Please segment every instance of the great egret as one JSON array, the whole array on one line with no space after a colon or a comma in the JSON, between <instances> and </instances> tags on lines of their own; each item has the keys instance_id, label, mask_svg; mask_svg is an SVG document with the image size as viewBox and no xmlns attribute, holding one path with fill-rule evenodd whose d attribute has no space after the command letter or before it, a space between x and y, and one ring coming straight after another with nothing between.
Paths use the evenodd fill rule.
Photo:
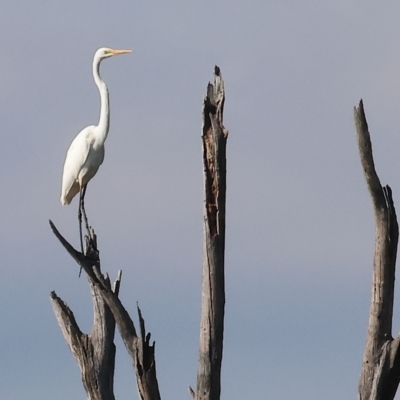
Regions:
<instances>
[{"instance_id":1,"label":"great egret","mask_svg":"<svg viewBox=\"0 0 400 400\"><path fill-rule=\"evenodd\" d=\"M84 216L87 230L88 228L88 223L84 206L84 198L88 182L93 178L104 159L104 144L108 134L110 118L108 89L104 81L100 78L99 71L100 64L102 60L116 55L131 53L133 50L119 50L108 48L100 48L95 53L93 61L93 74L94 80L99 90L101 102L100 115L98 126L92 125L87 127L80 131L71 144L67 152L63 170L62 182L61 199L62 205L69 204L78 192L80 193L78 218L79 222L81 249L83 254L82 225L82 211Z\"/></svg>"}]
</instances>

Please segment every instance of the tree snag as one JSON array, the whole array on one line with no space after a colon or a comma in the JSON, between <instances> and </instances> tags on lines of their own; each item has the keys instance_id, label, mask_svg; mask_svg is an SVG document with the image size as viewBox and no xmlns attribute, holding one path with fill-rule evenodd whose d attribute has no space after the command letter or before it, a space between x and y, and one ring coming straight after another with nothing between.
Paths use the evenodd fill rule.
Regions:
<instances>
[{"instance_id":1,"label":"tree snag","mask_svg":"<svg viewBox=\"0 0 400 400\"><path fill-rule=\"evenodd\" d=\"M392 325L394 294L395 268L399 232L397 219L393 201L391 188L387 186L382 187L380 180L375 169L372 151L372 147L362 100L361 100L358 108L354 108L354 114L358 144L361 161L369 191L372 198L374 208L376 229L375 234L375 247L373 271L372 293L367 340L363 358L362 370L359 383L358 394L358 400L390 400L394 399L400 379L400 356L399 351L400 337L392 338Z\"/></svg>"},{"instance_id":2,"label":"tree snag","mask_svg":"<svg viewBox=\"0 0 400 400\"><path fill-rule=\"evenodd\" d=\"M225 227L226 179L226 148L228 133L223 124L223 111L225 98L224 85L219 67L215 66L214 77L214 85L209 83L203 105L203 125L202 134L204 177L204 215L203 232L204 238L203 265L202 304L200 331L199 360L197 379L197 390L189 389L193 397L197 400L220 400L221 382L220 382L223 347L224 314L225 298L224 275Z\"/></svg>"},{"instance_id":3,"label":"tree snag","mask_svg":"<svg viewBox=\"0 0 400 400\"><path fill-rule=\"evenodd\" d=\"M58 297L54 291L50 293L51 303L58 322L65 339L80 368L82 380L88 399L93 400L114 400L113 384L114 374L116 349L114 344L115 322L113 315L102 297L98 288L89 280L89 284L92 295L94 314L94 318L92 332L89 334L82 333L78 326L73 313L68 306L62 299ZM100 262L94 232L93 239L87 253L93 255L93 261L98 267L100 272ZM119 273L113 289L108 277L103 277L104 282L108 289L118 296L121 278L121 273Z\"/></svg>"},{"instance_id":4,"label":"tree snag","mask_svg":"<svg viewBox=\"0 0 400 400\"><path fill-rule=\"evenodd\" d=\"M151 334L146 332L145 327L145 323L139 307L137 307L140 329L140 336L137 335L134 323L118 297L119 284L121 275L119 271L116 289L112 290L110 285L108 276L101 273L97 247L97 240L93 230L91 228L86 237L87 245L87 250L85 255L73 248L59 232L52 222L50 221L51 228L56 236L67 251L86 273L91 285L100 296L111 313L117 325L123 341L132 361L135 371L138 390L141 400L159 400L161 399L158 387L158 382L156 376L155 353L155 342L150 343ZM76 323L72 315L72 318L67 319L67 323L60 324L62 330L70 330L70 327ZM103 400L108 399L107 397L94 397L89 400ZM80 337L82 333L75 329L74 335ZM69 309L67 307L66 314L72 314ZM53 294L51 294L52 299L57 303L60 303L53 298ZM105 306L100 310L106 310ZM105 315L101 315L101 318L105 318ZM114 372L114 363L112 366Z\"/></svg>"}]
</instances>

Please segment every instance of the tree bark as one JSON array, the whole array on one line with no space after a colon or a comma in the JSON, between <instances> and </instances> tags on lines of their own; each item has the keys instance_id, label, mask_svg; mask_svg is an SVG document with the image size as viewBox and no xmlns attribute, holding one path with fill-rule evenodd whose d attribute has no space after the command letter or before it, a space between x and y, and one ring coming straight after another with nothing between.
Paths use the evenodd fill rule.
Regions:
<instances>
[{"instance_id":1,"label":"tree bark","mask_svg":"<svg viewBox=\"0 0 400 400\"><path fill-rule=\"evenodd\" d=\"M82 381L89 400L115 400L113 389L113 385L116 349L114 344L115 326L115 321L112 313L102 297L98 288L89 279L89 284L92 294L94 313L94 319L92 331L89 335L82 333L77 324L73 313L65 302L53 291L50 295L52 306L63 335L81 370ZM121 275L120 272L112 290L109 277L103 277L105 285L118 297ZM97 257L96 264L100 267L97 249L92 248L92 253Z\"/></svg>"},{"instance_id":2,"label":"tree bark","mask_svg":"<svg viewBox=\"0 0 400 400\"><path fill-rule=\"evenodd\" d=\"M139 395L142 400L161 400L156 375L155 352L155 342L150 343L151 334L146 332L145 327L145 323L139 307L137 307L140 329L140 336L138 336L133 322L117 295L110 287L107 283L108 277L104 277L99 268L99 264L91 252L84 255L72 247L59 232L50 220L50 225L54 233L66 250L70 254L86 273L93 286L94 286L110 310L114 318L126 348L132 360L135 371ZM90 242L95 239L94 233L89 233L89 248L91 248ZM95 253L98 254L97 247Z\"/></svg>"},{"instance_id":3,"label":"tree bark","mask_svg":"<svg viewBox=\"0 0 400 400\"><path fill-rule=\"evenodd\" d=\"M392 334L392 325L394 294L395 271L399 231L397 219L392 196L392 192L389 186L382 187L374 165L371 141L362 100L361 100L358 108L354 108L354 114L358 144L361 161L369 191L373 202L375 217L375 247L373 273L372 293L367 340L363 358L363 362L358 391L358 400L393 400L396 393L400 378L400 356L399 349L400 339L398 335L394 340Z\"/></svg>"},{"instance_id":4,"label":"tree bark","mask_svg":"<svg viewBox=\"0 0 400 400\"><path fill-rule=\"evenodd\" d=\"M204 179L204 217L203 232L204 238L203 263L202 305L200 331L199 360L196 393L190 388L191 395L197 400L219 400L221 390L221 367L223 351L224 314L225 298L224 267L225 237L226 170L226 148L228 133L223 124L223 111L225 98L224 85L220 70L216 65L214 75L214 85L209 83L203 105L203 127L202 132Z\"/></svg>"}]
</instances>

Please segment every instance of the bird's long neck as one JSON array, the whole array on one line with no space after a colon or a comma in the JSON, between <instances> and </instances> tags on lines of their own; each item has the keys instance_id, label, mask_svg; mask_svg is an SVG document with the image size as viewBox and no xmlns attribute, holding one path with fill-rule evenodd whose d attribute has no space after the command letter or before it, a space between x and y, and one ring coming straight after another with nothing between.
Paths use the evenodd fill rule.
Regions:
<instances>
[{"instance_id":1,"label":"bird's long neck","mask_svg":"<svg viewBox=\"0 0 400 400\"><path fill-rule=\"evenodd\" d=\"M98 138L101 143L104 143L107 137L109 129L110 118L108 89L105 83L101 78L99 73L100 61L95 59L93 63L93 76L96 84L99 90L101 103L99 123L97 127L98 129L99 136Z\"/></svg>"}]
</instances>

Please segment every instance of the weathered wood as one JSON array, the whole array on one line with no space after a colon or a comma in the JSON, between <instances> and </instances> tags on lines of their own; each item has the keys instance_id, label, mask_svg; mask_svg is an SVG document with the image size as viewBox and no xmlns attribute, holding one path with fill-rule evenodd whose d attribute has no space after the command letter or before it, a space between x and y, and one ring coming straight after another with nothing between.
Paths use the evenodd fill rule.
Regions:
<instances>
[{"instance_id":1,"label":"weathered wood","mask_svg":"<svg viewBox=\"0 0 400 400\"><path fill-rule=\"evenodd\" d=\"M221 389L221 368L223 349L224 315L225 297L224 270L225 235L226 168L226 148L228 133L223 124L223 111L225 98L224 85L220 70L216 65L214 73L214 85L209 83L203 105L203 127L202 132L204 179L204 222L203 226L204 234L202 301L198 371L197 378L197 388L195 394L191 387L189 390L196 400L219 400Z\"/></svg>"},{"instance_id":2,"label":"weathered wood","mask_svg":"<svg viewBox=\"0 0 400 400\"><path fill-rule=\"evenodd\" d=\"M360 101L359 107L354 109L354 114L358 144L361 161L369 191L373 202L375 217L375 247L373 273L372 293L367 340L363 358L363 362L358 391L358 400L392 400L396 393L400 378L400 357L399 350L400 338L392 339L392 325L394 294L395 271L399 231L397 219L392 196L392 192L389 186L382 187L374 165L371 141L362 101Z\"/></svg>"},{"instance_id":3,"label":"weathered wood","mask_svg":"<svg viewBox=\"0 0 400 400\"><path fill-rule=\"evenodd\" d=\"M138 336L132 319L115 292L111 290L107 282L108 277L104 277L100 270L94 254L90 252L85 255L73 248L59 232L50 220L50 225L54 233L67 251L81 267L86 273L89 279L109 308L114 318L125 346L132 360L135 371L138 390L141 400L161 400L156 375L155 350L155 342L150 343L151 334L146 332L145 327L145 323L139 307L137 307L140 329L140 336Z\"/></svg>"},{"instance_id":4,"label":"weathered wood","mask_svg":"<svg viewBox=\"0 0 400 400\"><path fill-rule=\"evenodd\" d=\"M115 326L115 321L112 313L101 295L98 287L92 283L89 278L89 283L92 295L94 312L94 318L92 330L90 334L86 334L82 333L78 326L73 313L65 302L57 296L55 292L51 292L50 297L53 309L64 337L81 370L82 381L89 400L114 400L113 383L114 378L115 356L116 351L114 342ZM88 253L95 257L94 262L97 264L100 272L100 262L98 255L94 233L93 238L88 249ZM121 276L120 272L112 290L109 277L103 277L104 284L118 297Z\"/></svg>"}]
</instances>

